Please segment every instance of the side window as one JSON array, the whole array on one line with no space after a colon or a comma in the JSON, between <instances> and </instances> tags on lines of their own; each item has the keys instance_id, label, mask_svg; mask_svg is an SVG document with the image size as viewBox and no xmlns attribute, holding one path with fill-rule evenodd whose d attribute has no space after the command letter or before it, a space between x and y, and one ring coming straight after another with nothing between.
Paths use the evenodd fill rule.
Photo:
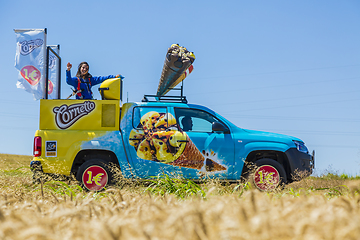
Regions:
<instances>
[{"instance_id":1,"label":"side window","mask_svg":"<svg viewBox=\"0 0 360 240\"><path fill-rule=\"evenodd\" d=\"M212 124L215 122L221 122L216 118L212 115L204 111L193 109L179 108L175 108L175 113L178 124L181 129L186 132L188 131L199 132L212 132Z\"/></svg>"},{"instance_id":2,"label":"side window","mask_svg":"<svg viewBox=\"0 0 360 240\"><path fill-rule=\"evenodd\" d=\"M180 118L179 116L179 122L180 128L184 131L204 132L212 132L212 123L204 119L192 116L192 117L185 116L181 116Z\"/></svg>"},{"instance_id":3,"label":"side window","mask_svg":"<svg viewBox=\"0 0 360 240\"><path fill-rule=\"evenodd\" d=\"M186 136L179 132L178 129L175 117L170 113L168 113L166 107L135 107L133 111L133 128L130 132L129 137L129 144L134 147L137 156L141 159L165 162L165 163L172 162L180 156L186 145L180 141L186 141ZM180 146L183 146L182 151L179 152Z\"/></svg>"},{"instance_id":4,"label":"side window","mask_svg":"<svg viewBox=\"0 0 360 240\"><path fill-rule=\"evenodd\" d=\"M170 114L167 113L167 108L163 107L135 107L134 109L133 120L133 128L137 129L141 129L151 131L149 130L154 131L165 130L174 125L176 124L174 117Z\"/></svg>"}]
</instances>

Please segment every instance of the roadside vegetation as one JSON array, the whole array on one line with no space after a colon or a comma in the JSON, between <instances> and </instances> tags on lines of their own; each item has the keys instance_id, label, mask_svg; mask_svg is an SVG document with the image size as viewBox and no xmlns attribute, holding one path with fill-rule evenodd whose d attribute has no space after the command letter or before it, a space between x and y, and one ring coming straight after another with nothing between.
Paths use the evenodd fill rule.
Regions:
<instances>
[{"instance_id":1,"label":"roadside vegetation","mask_svg":"<svg viewBox=\"0 0 360 240\"><path fill-rule=\"evenodd\" d=\"M102 192L86 192L73 180L60 181L52 180L33 184L31 171L28 166L32 156L0 154L0 239L357 239L360 234L360 176L353 177L329 173L316 177L309 177L286 186L282 189L269 193L260 192L248 183L239 183L227 184L212 180L197 183L167 176L160 176L156 179L143 182L120 179L118 184Z\"/></svg>"}]
</instances>

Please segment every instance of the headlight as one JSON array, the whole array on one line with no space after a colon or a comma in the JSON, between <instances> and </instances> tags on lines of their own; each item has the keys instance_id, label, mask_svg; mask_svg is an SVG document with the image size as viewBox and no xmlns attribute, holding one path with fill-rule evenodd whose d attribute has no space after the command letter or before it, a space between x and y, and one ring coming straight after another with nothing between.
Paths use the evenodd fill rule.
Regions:
<instances>
[{"instance_id":1,"label":"headlight","mask_svg":"<svg viewBox=\"0 0 360 240\"><path fill-rule=\"evenodd\" d=\"M298 151L305 153L308 153L308 151L307 147L306 147L304 142L293 140L293 142L294 142L296 146Z\"/></svg>"}]
</instances>

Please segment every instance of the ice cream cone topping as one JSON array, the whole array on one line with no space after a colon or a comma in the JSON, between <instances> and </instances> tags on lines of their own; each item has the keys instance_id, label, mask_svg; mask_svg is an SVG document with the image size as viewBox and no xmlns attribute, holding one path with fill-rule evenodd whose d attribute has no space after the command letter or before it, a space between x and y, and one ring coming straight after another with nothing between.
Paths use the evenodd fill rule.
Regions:
<instances>
[{"instance_id":1,"label":"ice cream cone topping","mask_svg":"<svg viewBox=\"0 0 360 240\"><path fill-rule=\"evenodd\" d=\"M178 130L176 120L172 114L168 113L159 113L155 111L151 111L142 116L140 123L137 129L133 129L130 133L129 140L129 144L135 148L138 157L142 159L156 161L172 165L200 170L205 164L205 169L210 172L215 171L222 171L227 169L225 167L208 158L205 160L204 156L194 144L186 133Z\"/></svg>"}]
</instances>

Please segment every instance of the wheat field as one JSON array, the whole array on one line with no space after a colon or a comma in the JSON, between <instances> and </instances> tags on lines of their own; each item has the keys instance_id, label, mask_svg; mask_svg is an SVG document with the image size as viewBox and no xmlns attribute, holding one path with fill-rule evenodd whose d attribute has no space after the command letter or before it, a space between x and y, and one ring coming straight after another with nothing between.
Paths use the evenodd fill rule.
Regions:
<instances>
[{"instance_id":1,"label":"wheat field","mask_svg":"<svg viewBox=\"0 0 360 240\"><path fill-rule=\"evenodd\" d=\"M286 186L284 189L269 193L260 192L247 183L231 184L222 184L211 180L201 184L167 178L158 179L146 184L132 181L120 180L118 185L98 193L84 191L73 181L57 181L53 180L43 183L33 183L31 171L28 167L31 157L27 156L0 154L0 239L132 239L273 239L360 239L360 179L328 174L321 177L310 177Z\"/></svg>"}]
</instances>

